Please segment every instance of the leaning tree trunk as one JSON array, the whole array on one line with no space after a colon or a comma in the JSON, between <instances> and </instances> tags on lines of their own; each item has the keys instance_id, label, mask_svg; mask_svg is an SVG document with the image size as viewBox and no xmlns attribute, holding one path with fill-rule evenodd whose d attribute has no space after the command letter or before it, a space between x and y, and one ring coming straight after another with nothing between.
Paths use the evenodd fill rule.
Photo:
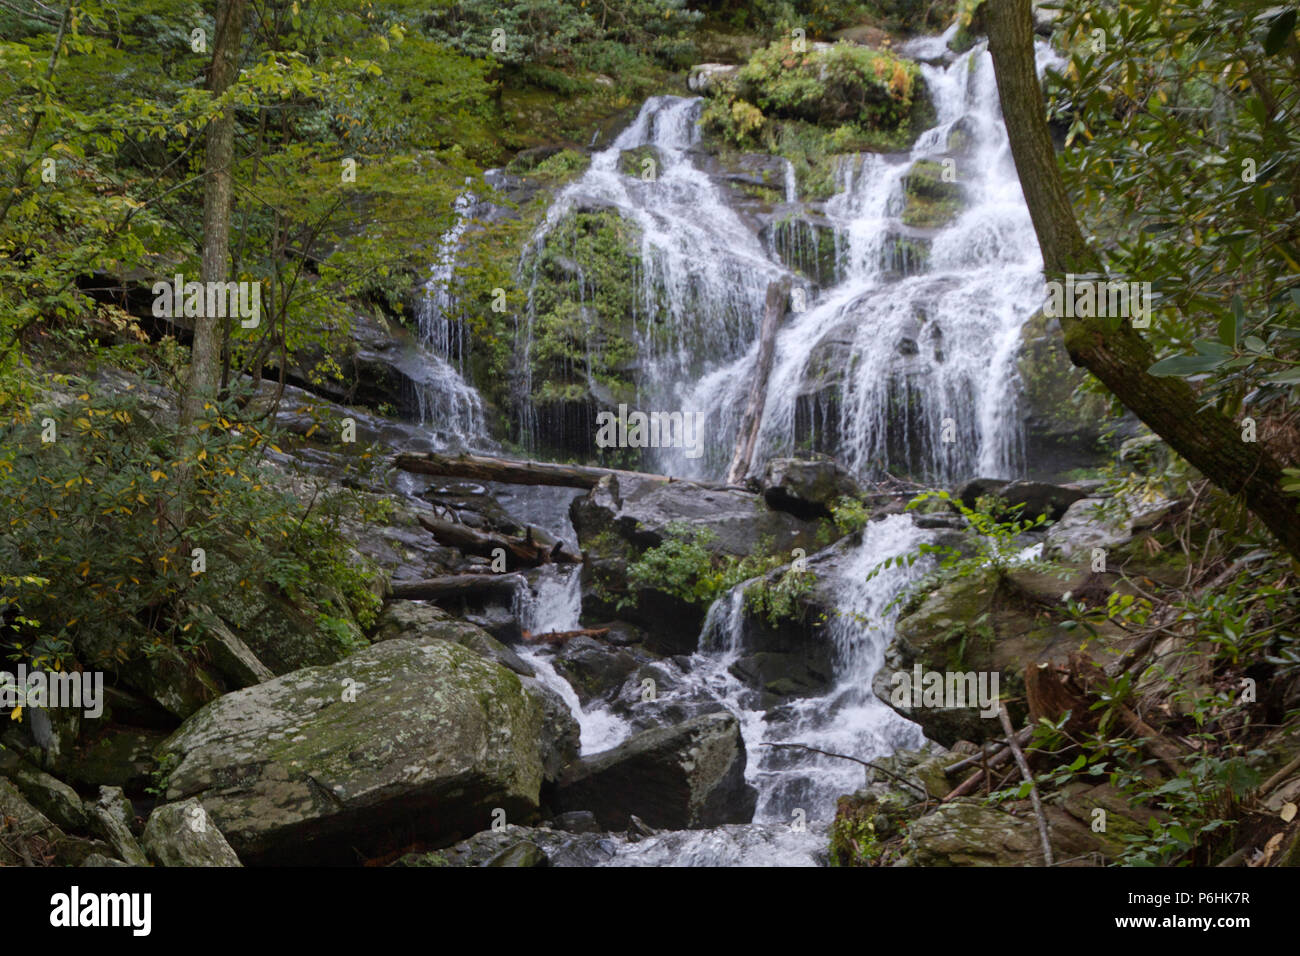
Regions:
<instances>
[{"instance_id":1,"label":"leaning tree trunk","mask_svg":"<svg viewBox=\"0 0 1300 956\"><path fill-rule=\"evenodd\" d=\"M790 278L770 282L766 294L764 315L760 329L759 347L749 395L737 434L737 440L726 478L728 485L741 485L750 470L761 427L766 398L768 382L773 363L776 332L785 308L791 285Z\"/></svg>"},{"instance_id":2,"label":"leaning tree trunk","mask_svg":"<svg viewBox=\"0 0 1300 956\"><path fill-rule=\"evenodd\" d=\"M1104 319L1060 317L1065 345L1073 363L1089 370L1164 441L1220 488L1241 498L1292 555L1300 559L1300 519L1295 500L1281 491L1281 467L1262 444L1243 441L1241 426L1212 408L1202 408L1194 389L1182 378L1153 376L1147 372L1154 359L1148 343L1126 323L1112 330ZM1034 35L1030 0L987 0L985 12L1000 101L1015 164L1043 256L1045 276L1062 282L1065 274L1101 274L1101 261L1083 238L1058 167L1046 121L1046 110L1034 60Z\"/></svg>"},{"instance_id":3,"label":"leaning tree trunk","mask_svg":"<svg viewBox=\"0 0 1300 956\"><path fill-rule=\"evenodd\" d=\"M205 173L201 278L205 282L226 282L229 273L228 250L231 221L232 171L236 117L233 106L229 106L210 120L206 133ZM181 423L187 424L199 417L205 403L216 396L220 377L220 333L217 317L205 314L196 317L191 353L190 375L181 411ZM213 56L207 86L215 99L221 97L232 84L237 74L246 0L220 0L217 9Z\"/></svg>"}]
</instances>

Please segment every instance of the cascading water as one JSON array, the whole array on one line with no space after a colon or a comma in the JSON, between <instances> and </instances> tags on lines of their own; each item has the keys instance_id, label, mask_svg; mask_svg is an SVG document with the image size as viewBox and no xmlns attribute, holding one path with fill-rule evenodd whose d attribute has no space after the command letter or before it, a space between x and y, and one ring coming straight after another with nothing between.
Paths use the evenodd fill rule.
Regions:
<instances>
[{"instance_id":1,"label":"cascading water","mask_svg":"<svg viewBox=\"0 0 1300 956\"><path fill-rule=\"evenodd\" d=\"M472 220L477 198L467 190L455 200L453 225L441 237L430 275L416 304L416 313L422 348L422 360L417 373L411 376L415 384L415 404L421 424L431 426L442 440L441 444L483 448L488 442L482 399L477 390L463 379L464 365L468 350L468 338L464 325L454 314L456 301L454 280L457 257L464 234Z\"/></svg>"},{"instance_id":2,"label":"cascading water","mask_svg":"<svg viewBox=\"0 0 1300 956\"><path fill-rule=\"evenodd\" d=\"M530 585L516 594L515 613L523 628L536 635L580 628L581 592L578 569L551 566L541 568ZM521 645L518 649L519 655L533 667L539 681L559 694L565 701L580 726L580 742L582 753L595 753L616 745L626 737L629 729L626 722L600 705L584 710L577 695L568 681L555 670L550 649L542 645Z\"/></svg>"},{"instance_id":3,"label":"cascading water","mask_svg":"<svg viewBox=\"0 0 1300 956\"><path fill-rule=\"evenodd\" d=\"M669 474L717 477L727 461L757 359L756 331L768 282L809 261L817 227L833 230L835 260L831 275L797 278L808 302L779 331L755 462L790 452L809 439L865 477L894 467L941 483L974 474L1013 477L1023 464L1015 366L1021 328L1041 301L1041 262L1000 119L992 62L981 45L945 66L922 66L939 121L919 137L909 155L848 155L839 162L837 193L803 222L760 239L728 203L697 150L699 100L654 96L610 147L594 156L589 171L562 192L519 262L524 282L536 283L535 260L565 216L578 209L613 208L641 230L641 269L636 316L640 408L708 412L707 455L696 462L665 449L653 463ZM808 864L818 858L836 797L862 785L862 767L784 743L868 759L922 743L921 731L875 698L870 685L893 631L891 602L921 568L893 567L867 578L884 558L913 551L928 535L905 514L869 522L856 543L847 539L814 559L818 588L838 610L825 629L835 649L831 690L769 709L730 670L745 651L744 584L711 607L700 642L670 694L716 700L739 717L749 756L746 776L761 794L753 825L662 835L619 848L614 864ZM909 177L918 159L955 172L965 200L954 220L933 230L903 224ZM580 598L575 572L551 569L539 577L519 609L526 628L559 630L577 626ZM586 713L543 649L524 651L543 681L563 694L581 723L584 753L614 746L630 731L628 725L599 707ZM619 171L625 151L653 146L654 175L642 178ZM530 287L529 307L519 326L526 371L536 319ZM913 43L915 56L935 58L944 50L947 35ZM797 207L794 168L785 164L786 205ZM531 441L530 402L524 400L522 432ZM789 826L798 809L810 822L804 832ZM1040 42L1040 68L1058 59Z\"/></svg>"},{"instance_id":4,"label":"cascading water","mask_svg":"<svg viewBox=\"0 0 1300 956\"><path fill-rule=\"evenodd\" d=\"M842 160L839 192L825 204L824 214L833 223L841 281L779 332L756 461L791 452L800 440L810 437L854 470L867 476L893 466L941 482L977 474L1010 477L1022 468L1022 441L1017 404L1015 363L1021 328L1041 302L1041 259L1015 173L999 111L991 57L980 47L945 66L921 67L940 121L919 137L908 157L866 155ZM911 229L902 223L908 174L916 160L929 160L963 186L966 204L952 223L936 230ZM687 402L721 408L722 435L734 434L736 413L749 389L756 348L703 380ZM1040 65L1055 57L1045 44L1039 44Z\"/></svg>"},{"instance_id":5,"label":"cascading water","mask_svg":"<svg viewBox=\"0 0 1300 956\"><path fill-rule=\"evenodd\" d=\"M637 402L645 410L713 412L709 405L686 405L684 387L711 365L741 356L756 334L767 283L784 272L727 202L722 188L695 164L701 100L661 95L646 101L635 121L604 150L594 155L588 171L561 192L521 258L521 272L529 289L527 313L521 325L523 436L526 445L535 441L530 360L536 316L533 294L538 256L564 218L577 209L613 208L640 230L641 281L633 323L640 364ZM698 469L679 449L666 449L657 464L665 473L692 474ZM630 175L619 170L623 153L643 147L654 148L644 175Z\"/></svg>"}]
</instances>

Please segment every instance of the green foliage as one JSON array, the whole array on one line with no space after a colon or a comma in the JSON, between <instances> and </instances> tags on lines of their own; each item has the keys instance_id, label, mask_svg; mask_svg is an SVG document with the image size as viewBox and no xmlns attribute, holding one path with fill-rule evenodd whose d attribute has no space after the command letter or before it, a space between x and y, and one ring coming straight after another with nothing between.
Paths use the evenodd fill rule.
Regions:
<instances>
[{"instance_id":1,"label":"green foliage","mask_svg":"<svg viewBox=\"0 0 1300 956\"><path fill-rule=\"evenodd\" d=\"M134 389L115 395L74 379L65 379L58 405L10 404L0 436L0 510L8 521L0 546L0 614L6 625L7 656L42 666L68 668L75 663L112 669L118 662L158 652L167 645L191 652L203 642L210 619L232 598L219 576L199 569L194 549L202 548L204 565L238 568L235 586L251 593L266 587L304 603L346 650L356 649L343 619L372 622L380 606L372 585L374 570L352 554L341 532L341 521L356 511L350 499L284 488L263 460L278 438L254 421L238 419L233 403L212 409L191 440Z\"/></svg>"},{"instance_id":2,"label":"green foliage","mask_svg":"<svg viewBox=\"0 0 1300 956\"><path fill-rule=\"evenodd\" d=\"M830 507L833 522L837 530L843 535L851 534L862 530L869 521L871 513L866 503L858 499L849 497L840 497L833 502Z\"/></svg>"},{"instance_id":3,"label":"green foliage","mask_svg":"<svg viewBox=\"0 0 1300 956\"><path fill-rule=\"evenodd\" d=\"M977 500L975 508L969 508L945 490L921 492L906 505L909 511L922 508L929 502L943 502L961 515L965 523L965 543L962 547L924 542L914 551L887 558L869 571L868 580L889 567L909 567L926 558L931 568L892 600L889 607L907 605L913 598L930 592L950 581L989 576L1000 580L1018 561L1023 547L1017 539L1026 531L1046 523L1046 516L1041 514L1032 519L1021 520L1017 517L1023 506L1005 507L996 497ZM1067 570L1042 561L1035 562L1034 569L1065 574Z\"/></svg>"},{"instance_id":4,"label":"green foliage","mask_svg":"<svg viewBox=\"0 0 1300 956\"><path fill-rule=\"evenodd\" d=\"M450 48L473 57L512 66L536 64L569 65L597 60L617 46L642 51L667 66L680 66L689 61L692 50L688 28L700 19L700 14L688 9L684 0L614 0L601 4L573 3L566 0L442 0L429 15L433 25L431 36Z\"/></svg>"},{"instance_id":5,"label":"green foliage","mask_svg":"<svg viewBox=\"0 0 1300 956\"><path fill-rule=\"evenodd\" d=\"M808 570L795 570L792 566L773 582L764 577L749 585L744 592L745 608L750 614L760 617L772 627L778 627L782 622L800 619L802 612L799 600L811 592L816 582L816 575Z\"/></svg>"},{"instance_id":6,"label":"green foliage","mask_svg":"<svg viewBox=\"0 0 1300 956\"><path fill-rule=\"evenodd\" d=\"M627 578L632 591L648 588L664 592L688 603L707 605L725 590L735 559L718 557L707 548L714 535L705 529L696 529L693 534L685 525L669 526L669 535L663 543L648 550L627 567ZM624 598L622 605L633 603L636 598Z\"/></svg>"},{"instance_id":7,"label":"green foliage","mask_svg":"<svg viewBox=\"0 0 1300 956\"><path fill-rule=\"evenodd\" d=\"M874 149L903 149L928 122L932 111L916 64L886 51L841 42L829 48L797 52L788 38L757 51L732 80L721 82L712 90L701 117L703 128L729 147L742 150L761 150L785 156L793 162L803 196L824 199L833 191L836 155Z\"/></svg>"},{"instance_id":8,"label":"green foliage","mask_svg":"<svg viewBox=\"0 0 1300 956\"><path fill-rule=\"evenodd\" d=\"M830 865L836 867L871 865L881 855L881 848L877 841L873 815L869 813L857 813L841 809L831 826L829 847Z\"/></svg>"},{"instance_id":9,"label":"green foliage","mask_svg":"<svg viewBox=\"0 0 1300 956\"><path fill-rule=\"evenodd\" d=\"M1242 414L1283 415L1300 387L1300 249L1294 226L1300 195L1300 131L1292 92L1300 82L1293 10L1262 0L1248 0L1207 12L1200 0L1128 0L1110 5L1064 0L1058 35L1067 46L1070 63L1054 81L1052 103L1076 147L1063 152L1071 193L1083 204L1084 224L1110 276L1151 283L1156 312L1146 336L1163 358L1152 367L1153 374L1200 378L1204 400L1232 416Z\"/></svg>"},{"instance_id":10,"label":"green foliage","mask_svg":"<svg viewBox=\"0 0 1300 956\"><path fill-rule=\"evenodd\" d=\"M643 588L663 592L689 603L706 606L739 583L764 574L786 563L788 559L772 551L767 541L756 552L741 558L712 551L709 546L715 538L713 531L675 523L668 526L665 542L647 550L627 566L627 578L632 596L621 598L620 607L635 604L635 593ZM797 614L795 600L812 586L811 572L791 570L770 586L756 582L746 593L747 604L754 613L761 613L774 623Z\"/></svg>"}]
</instances>

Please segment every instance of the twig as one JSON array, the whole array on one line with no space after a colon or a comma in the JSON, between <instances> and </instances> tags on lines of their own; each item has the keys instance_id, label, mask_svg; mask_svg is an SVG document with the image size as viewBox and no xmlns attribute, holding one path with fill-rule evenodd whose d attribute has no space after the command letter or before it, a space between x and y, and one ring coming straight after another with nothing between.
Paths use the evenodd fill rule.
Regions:
<instances>
[{"instance_id":1,"label":"twig","mask_svg":"<svg viewBox=\"0 0 1300 956\"><path fill-rule=\"evenodd\" d=\"M1293 772L1300 768L1300 755L1298 755L1261 785L1257 791L1260 796L1265 796L1280 784Z\"/></svg>"},{"instance_id":2,"label":"twig","mask_svg":"<svg viewBox=\"0 0 1300 956\"><path fill-rule=\"evenodd\" d=\"M1029 784L1031 800L1036 816L1046 866L1052 866L1054 861L1046 821L1037 787L1027 762L1015 738L1015 733L1005 706L999 706L999 717L1008 738L1009 745L1024 780Z\"/></svg>"},{"instance_id":3,"label":"twig","mask_svg":"<svg viewBox=\"0 0 1300 956\"><path fill-rule=\"evenodd\" d=\"M777 747L791 747L835 758L844 759L852 761L879 772L924 795L927 801L933 797L923 785L919 786L895 773L868 761L848 755L830 752L806 745L795 743L776 743L764 742L762 746Z\"/></svg>"}]
</instances>

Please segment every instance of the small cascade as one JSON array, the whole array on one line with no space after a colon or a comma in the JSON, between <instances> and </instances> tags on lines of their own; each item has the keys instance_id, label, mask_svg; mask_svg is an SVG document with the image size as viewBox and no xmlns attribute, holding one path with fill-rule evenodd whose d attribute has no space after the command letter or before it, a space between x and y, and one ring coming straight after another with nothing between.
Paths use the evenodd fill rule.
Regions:
<instances>
[{"instance_id":1,"label":"small cascade","mask_svg":"<svg viewBox=\"0 0 1300 956\"><path fill-rule=\"evenodd\" d=\"M549 565L539 569L530 586L522 589L516 594L514 612L524 629L536 634L573 630L580 627L581 593L579 569ZM517 647L519 655L535 669L538 680L561 696L579 724L582 754L595 753L617 745L629 735L628 723L602 706L584 710L579 699L569 682L557 672L553 663L553 650L545 645L525 645Z\"/></svg>"}]
</instances>

